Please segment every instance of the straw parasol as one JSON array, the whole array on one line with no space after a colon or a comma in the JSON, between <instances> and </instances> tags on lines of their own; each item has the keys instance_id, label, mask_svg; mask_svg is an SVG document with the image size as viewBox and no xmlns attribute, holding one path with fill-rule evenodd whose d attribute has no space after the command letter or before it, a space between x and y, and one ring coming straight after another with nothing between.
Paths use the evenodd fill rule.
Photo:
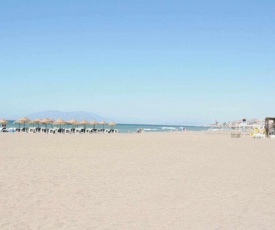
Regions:
<instances>
[{"instance_id":1,"label":"straw parasol","mask_svg":"<svg viewBox=\"0 0 275 230\"><path fill-rule=\"evenodd\" d=\"M38 118L33 121L36 122L37 122L38 126L39 129L39 125L41 121L41 120L42 119Z\"/></svg>"},{"instance_id":2,"label":"straw parasol","mask_svg":"<svg viewBox=\"0 0 275 230\"><path fill-rule=\"evenodd\" d=\"M51 127L53 127L53 125L52 124L56 121L54 119L50 118L50 119L52 123L51 122Z\"/></svg>"},{"instance_id":3,"label":"straw parasol","mask_svg":"<svg viewBox=\"0 0 275 230\"><path fill-rule=\"evenodd\" d=\"M116 126L116 123L114 122L109 122L108 125L110 126L114 126L112 127ZM112 130L113 129L114 131L114 128L110 129Z\"/></svg>"},{"instance_id":4,"label":"straw parasol","mask_svg":"<svg viewBox=\"0 0 275 230\"><path fill-rule=\"evenodd\" d=\"M0 124L2 124L2 126L7 124L8 123L10 122L4 119L0 119Z\"/></svg>"},{"instance_id":5,"label":"straw parasol","mask_svg":"<svg viewBox=\"0 0 275 230\"><path fill-rule=\"evenodd\" d=\"M32 124L33 124L34 127L34 124L38 124L38 128L39 126L39 122L40 124L41 119L37 118L37 119L32 120L27 123Z\"/></svg>"},{"instance_id":6,"label":"straw parasol","mask_svg":"<svg viewBox=\"0 0 275 230\"><path fill-rule=\"evenodd\" d=\"M95 130L95 125L98 125L98 122L95 120L94 120L89 123L94 126L93 127Z\"/></svg>"},{"instance_id":7,"label":"straw parasol","mask_svg":"<svg viewBox=\"0 0 275 230\"><path fill-rule=\"evenodd\" d=\"M104 125L105 125L109 124L105 121L98 122L100 123L98 124L103 125L103 129L104 129Z\"/></svg>"},{"instance_id":8,"label":"straw parasol","mask_svg":"<svg viewBox=\"0 0 275 230\"><path fill-rule=\"evenodd\" d=\"M29 122L30 120L30 119L26 117L23 117L19 119L14 122L19 124L19 128L20 128L20 124L24 124L24 128L25 128L25 124Z\"/></svg>"},{"instance_id":9,"label":"straw parasol","mask_svg":"<svg viewBox=\"0 0 275 230\"><path fill-rule=\"evenodd\" d=\"M84 125L84 128L86 128L86 125L91 125L89 124L91 123L86 120L81 120L83 121L79 122L80 125Z\"/></svg>"},{"instance_id":10,"label":"straw parasol","mask_svg":"<svg viewBox=\"0 0 275 230\"><path fill-rule=\"evenodd\" d=\"M70 120L66 122L69 124L75 124L79 123L77 120L73 119Z\"/></svg>"},{"instance_id":11,"label":"straw parasol","mask_svg":"<svg viewBox=\"0 0 275 230\"><path fill-rule=\"evenodd\" d=\"M110 126L114 126L112 127L116 126L116 123L115 122L109 122L108 126L109 125ZM114 128L113 127L113 129L114 129Z\"/></svg>"},{"instance_id":12,"label":"straw parasol","mask_svg":"<svg viewBox=\"0 0 275 230\"><path fill-rule=\"evenodd\" d=\"M115 122L111 122L107 125L112 126L116 126L116 123Z\"/></svg>"},{"instance_id":13,"label":"straw parasol","mask_svg":"<svg viewBox=\"0 0 275 230\"><path fill-rule=\"evenodd\" d=\"M66 122L68 123L66 124L75 125L79 124L79 122L77 120L73 119L70 120Z\"/></svg>"},{"instance_id":14,"label":"straw parasol","mask_svg":"<svg viewBox=\"0 0 275 230\"><path fill-rule=\"evenodd\" d=\"M52 123L55 124L60 125L60 129L61 127L61 125L66 124L68 123L62 119L59 119L54 122Z\"/></svg>"},{"instance_id":15,"label":"straw parasol","mask_svg":"<svg viewBox=\"0 0 275 230\"><path fill-rule=\"evenodd\" d=\"M41 120L40 123L41 124L45 124L47 128L47 124L51 124L54 122L52 120L48 118L45 118Z\"/></svg>"},{"instance_id":16,"label":"straw parasol","mask_svg":"<svg viewBox=\"0 0 275 230\"><path fill-rule=\"evenodd\" d=\"M35 122L34 120L29 121L28 124L33 124L33 127L34 127L34 124L37 124L37 122ZM38 122L39 123L39 122Z\"/></svg>"}]
</instances>

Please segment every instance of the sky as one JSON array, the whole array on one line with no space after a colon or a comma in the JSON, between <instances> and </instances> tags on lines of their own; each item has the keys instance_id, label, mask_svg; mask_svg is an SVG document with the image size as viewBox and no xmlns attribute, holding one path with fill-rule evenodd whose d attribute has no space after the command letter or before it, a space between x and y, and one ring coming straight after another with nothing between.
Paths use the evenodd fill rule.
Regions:
<instances>
[{"instance_id":1,"label":"sky","mask_svg":"<svg viewBox=\"0 0 275 230\"><path fill-rule=\"evenodd\" d=\"M124 123L173 123L177 124L190 123L212 123L216 120L221 121L230 121L245 118L262 118L275 115L274 103L275 91L275 0L269 0L165 0L105 0L74 0L45 1L35 0L0 0L0 74L1 86L0 95L1 101L0 118L15 119L28 114L48 110L71 111L87 111Z\"/></svg>"}]
</instances>

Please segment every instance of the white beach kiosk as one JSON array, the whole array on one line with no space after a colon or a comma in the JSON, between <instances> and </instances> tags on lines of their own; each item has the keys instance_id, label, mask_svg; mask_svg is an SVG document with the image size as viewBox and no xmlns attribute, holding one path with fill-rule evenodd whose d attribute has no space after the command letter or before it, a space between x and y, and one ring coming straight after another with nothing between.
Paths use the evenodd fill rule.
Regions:
<instances>
[{"instance_id":1,"label":"white beach kiosk","mask_svg":"<svg viewBox=\"0 0 275 230\"><path fill-rule=\"evenodd\" d=\"M266 118L265 119L265 123L266 137L273 138L275 138L275 117L268 117Z\"/></svg>"}]
</instances>

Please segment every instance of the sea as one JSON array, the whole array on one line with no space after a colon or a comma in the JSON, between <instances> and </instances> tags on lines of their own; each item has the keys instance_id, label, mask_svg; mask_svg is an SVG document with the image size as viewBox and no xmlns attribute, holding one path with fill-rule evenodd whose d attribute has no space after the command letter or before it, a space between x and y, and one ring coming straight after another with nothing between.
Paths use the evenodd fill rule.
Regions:
<instances>
[{"instance_id":1,"label":"sea","mask_svg":"<svg viewBox=\"0 0 275 230\"><path fill-rule=\"evenodd\" d=\"M145 132L169 132L186 130L193 131L203 131L208 129L210 127L200 126L194 126L174 125L165 125L157 124L159 125L147 124L117 124L116 126L112 127L105 125L104 128L107 129L113 128L119 130L119 133L133 133L137 131L138 129L142 129ZM10 121L7 125L7 129L13 127L18 128L19 124L14 124L14 121ZM37 124L33 125L34 124L27 124L26 122L25 127L37 127ZM47 126L48 128L53 127L59 127L59 125L55 125L49 124ZM63 125L60 127L65 128L70 128L73 126L69 125ZM94 126L99 129L100 129L104 127L101 125ZM91 126L86 126L86 128L93 128L92 124ZM20 128L24 127L24 124L20 124ZM40 124L39 126L41 127L45 127L45 125ZM78 127L83 127L83 125L79 125Z\"/></svg>"}]
</instances>

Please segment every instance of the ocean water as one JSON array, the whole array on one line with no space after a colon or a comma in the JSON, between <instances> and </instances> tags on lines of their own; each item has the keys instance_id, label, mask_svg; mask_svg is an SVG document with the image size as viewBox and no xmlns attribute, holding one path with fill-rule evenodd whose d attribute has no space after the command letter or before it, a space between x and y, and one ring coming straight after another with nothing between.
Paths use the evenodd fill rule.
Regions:
<instances>
[{"instance_id":1,"label":"ocean water","mask_svg":"<svg viewBox=\"0 0 275 230\"><path fill-rule=\"evenodd\" d=\"M146 132L170 132L177 131L185 129L192 131L200 131L208 129L206 127L192 126L174 125L157 125L139 124L118 124L116 127L116 129L120 130L118 131L124 133L130 132L128 133L135 132L136 132L137 129L143 129L145 133Z\"/></svg>"},{"instance_id":2,"label":"ocean water","mask_svg":"<svg viewBox=\"0 0 275 230\"><path fill-rule=\"evenodd\" d=\"M146 132L170 132L177 131L185 129L192 131L201 131L206 130L209 128L207 127L197 126L193 126L173 125L159 125L139 124L117 124L116 126L112 127L111 127L107 125L104 126L105 129L109 129L111 128L118 129L120 133L133 133L137 131L137 129L143 129L145 133ZM14 127L16 128L19 127L19 124L14 124L14 121L10 121L7 125L7 128ZM33 125L34 124L25 124L25 127L37 127L37 124ZM48 124L47 126L48 128L53 127L59 127L59 125L54 125ZM62 125L61 127L65 128L69 128L73 126L69 125ZM101 125L94 126L99 129L103 128L103 126ZM45 125L40 124L39 127L45 127ZM87 126L87 128L93 128L92 124L91 126ZM20 124L21 129L23 126L24 128L24 124ZM83 125L79 125L78 127L83 127Z\"/></svg>"}]
</instances>

